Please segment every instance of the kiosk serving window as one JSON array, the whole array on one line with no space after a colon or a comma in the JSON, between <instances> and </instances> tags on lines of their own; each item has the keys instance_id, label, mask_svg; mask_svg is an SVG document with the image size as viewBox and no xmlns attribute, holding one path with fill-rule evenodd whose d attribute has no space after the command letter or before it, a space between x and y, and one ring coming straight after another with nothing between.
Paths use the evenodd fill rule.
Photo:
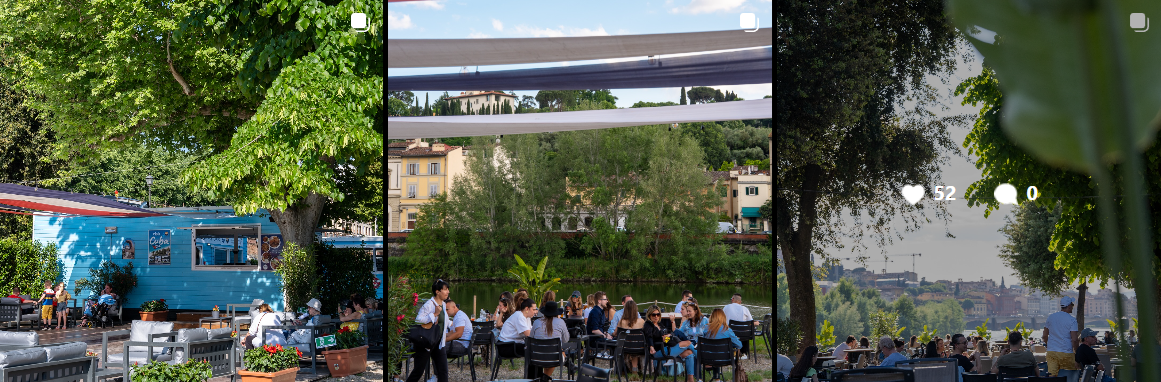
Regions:
<instances>
[{"instance_id":1,"label":"kiosk serving window","mask_svg":"<svg viewBox=\"0 0 1161 382\"><path fill-rule=\"evenodd\" d=\"M184 227L191 230L192 236L192 263L194 269L218 269L257 268L259 259L261 255L259 247L261 231L260 225L241 225L219 226L206 226Z\"/></svg>"}]
</instances>

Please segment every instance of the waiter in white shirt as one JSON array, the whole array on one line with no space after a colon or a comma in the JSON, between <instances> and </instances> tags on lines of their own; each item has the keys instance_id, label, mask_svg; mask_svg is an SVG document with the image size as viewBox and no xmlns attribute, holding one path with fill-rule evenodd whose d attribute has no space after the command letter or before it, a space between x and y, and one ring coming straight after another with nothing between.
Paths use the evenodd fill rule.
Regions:
<instances>
[{"instance_id":1,"label":"waiter in white shirt","mask_svg":"<svg viewBox=\"0 0 1161 382\"><path fill-rule=\"evenodd\" d=\"M722 308L728 321L737 321L742 322L753 321L755 325L760 324L753 319L752 315L746 306L741 305L742 296L736 292L731 298L731 303ZM741 351L743 355L741 359L748 359L750 341L742 341L743 345Z\"/></svg>"},{"instance_id":2,"label":"waiter in white shirt","mask_svg":"<svg viewBox=\"0 0 1161 382\"><path fill-rule=\"evenodd\" d=\"M450 289L448 283L438 278L432 286L432 293L434 297L426 302L419 310L415 321L419 324L426 324L435 323L434 330L440 338L438 347L434 349L414 349L413 357L415 361L415 367L407 378L407 382L418 382L423 376L430 360L434 360L435 376L438 382L447 382L448 378L447 358L446 349L447 326L448 318L444 301L450 296Z\"/></svg>"}]
</instances>

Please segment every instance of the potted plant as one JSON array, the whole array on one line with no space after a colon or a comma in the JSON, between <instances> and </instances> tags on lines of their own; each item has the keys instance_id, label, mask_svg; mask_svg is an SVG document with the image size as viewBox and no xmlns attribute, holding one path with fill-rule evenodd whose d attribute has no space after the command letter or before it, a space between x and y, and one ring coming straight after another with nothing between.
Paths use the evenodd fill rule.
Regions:
<instances>
[{"instance_id":1,"label":"potted plant","mask_svg":"<svg viewBox=\"0 0 1161 382\"><path fill-rule=\"evenodd\" d=\"M206 360L198 361L190 360L185 363L176 365L171 365L166 362L149 362L143 365L136 362L131 365L130 380L134 382L204 382L209 380L212 375L211 365Z\"/></svg>"},{"instance_id":2,"label":"potted plant","mask_svg":"<svg viewBox=\"0 0 1161 382\"><path fill-rule=\"evenodd\" d=\"M163 298L155 301L148 301L142 304L140 308L141 321L164 321L167 319L168 307Z\"/></svg>"},{"instance_id":3,"label":"potted plant","mask_svg":"<svg viewBox=\"0 0 1161 382\"><path fill-rule=\"evenodd\" d=\"M278 345L272 346L268 345L261 348L250 349L245 352L243 359L246 369L237 371L242 382L294 382L298 369L298 360L302 354L297 348Z\"/></svg>"},{"instance_id":4,"label":"potted plant","mask_svg":"<svg viewBox=\"0 0 1161 382\"><path fill-rule=\"evenodd\" d=\"M359 331L353 331L348 327L342 327L335 335L336 346L328 350L321 352L325 357L329 371L332 377L341 377L360 373L366 370L367 352L368 347L365 340L365 335Z\"/></svg>"}]
</instances>

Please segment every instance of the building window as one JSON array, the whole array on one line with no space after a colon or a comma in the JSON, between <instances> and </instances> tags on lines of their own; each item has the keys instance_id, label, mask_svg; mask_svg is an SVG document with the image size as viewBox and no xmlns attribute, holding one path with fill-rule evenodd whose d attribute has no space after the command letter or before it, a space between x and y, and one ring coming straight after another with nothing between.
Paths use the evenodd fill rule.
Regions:
<instances>
[{"instance_id":1,"label":"building window","mask_svg":"<svg viewBox=\"0 0 1161 382\"><path fill-rule=\"evenodd\" d=\"M486 101L490 101L489 102L491 101L491 97L493 96L489 95L486 95Z\"/></svg>"},{"instance_id":2,"label":"building window","mask_svg":"<svg viewBox=\"0 0 1161 382\"><path fill-rule=\"evenodd\" d=\"M758 195L758 187L746 187L746 195Z\"/></svg>"},{"instance_id":3,"label":"building window","mask_svg":"<svg viewBox=\"0 0 1161 382\"><path fill-rule=\"evenodd\" d=\"M206 226L189 227L192 233L193 252L192 250L194 268L231 266L235 267L258 268L258 262L262 257L262 251L260 245L260 226L256 225L228 226L219 226L210 225Z\"/></svg>"},{"instance_id":4,"label":"building window","mask_svg":"<svg viewBox=\"0 0 1161 382\"><path fill-rule=\"evenodd\" d=\"M416 198L416 185L412 184L413 185L408 185L408 198Z\"/></svg>"},{"instance_id":5,"label":"building window","mask_svg":"<svg viewBox=\"0 0 1161 382\"><path fill-rule=\"evenodd\" d=\"M440 173L440 163L429 163L429 175L439 175Z\"/></svg>"},{"instance_id":6,"label":"building window","mask_svg":"<svg viewBox=\"0 0 1161 382\"><path fill-rule=\"evenodd\" d=\"M438 185L429 185L429 197L435 197L438 193Z\"/></svg>"},{"instance_id":7,"label":"building window","mask_svg":"<svg viewBox=\"0 0 1161 382\"><path fill-rule=\"evenodd\" d=\"M408 175L417 175L418 173L418 164L416 163L411 163L409 164L408 165Z\"/></svg>"},{"instance_id":8,"label":"building window","mask_svg":"<svg viewBox=\"0 0 1161 382\"><path fill-rule=\"evenodd\" d=\"M736 198L738 194L738 190L734 189L736 190L733 190L733 197L735 197Z\"/></svg>"},{"instance_id":9,"label":"building window","mask_svg":"<svg viewBox=\"0 0 1161 382\"><path fill-rule=\"evenodd\" d=\"M408 216L407 229L415 229L415 223L417 219L417 214L415 213L410 213L406 216Z\"/></svg>"}]
</instances>

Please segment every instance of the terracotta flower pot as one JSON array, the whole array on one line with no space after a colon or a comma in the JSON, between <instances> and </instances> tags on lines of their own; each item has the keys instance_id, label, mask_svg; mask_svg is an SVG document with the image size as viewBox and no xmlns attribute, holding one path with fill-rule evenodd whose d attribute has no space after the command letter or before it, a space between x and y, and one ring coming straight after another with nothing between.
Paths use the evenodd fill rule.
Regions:
<instances>
[{"instance_id":1,"label":"terracotta flower pot","mask_svg":"<svg viewBox=\"0 0 1161 382\"><path fill-rule=\"evenodd\" d=\"M295 368L287 369L272 373L262 373L245 370L239 370L238 372L241 382L294 382L299 368Z\"/></svg>"},{"instance_id":2,"label":"terracotta flower pot","mask_svg":"<svg viewBox=\"0 0 1161 382\"><path fill-rule=\"evenodd\" d=\"M349 349L337 350L332 350L321 352L325 357L328 369L332 377L341 377L360 373L366 371L368 345L358 347Z\"/></svg>"},{"instance_id":3,"label":"terracotta flower pot","mask_svg":"<svg viewBox=\"0 0 1161 382\"><path fill-rule=\"evenodd\" d=\"M140 312L141 321L166 321L168 312L166 309L166 311L146 312Z\"/></svg>"}]
</instances>

